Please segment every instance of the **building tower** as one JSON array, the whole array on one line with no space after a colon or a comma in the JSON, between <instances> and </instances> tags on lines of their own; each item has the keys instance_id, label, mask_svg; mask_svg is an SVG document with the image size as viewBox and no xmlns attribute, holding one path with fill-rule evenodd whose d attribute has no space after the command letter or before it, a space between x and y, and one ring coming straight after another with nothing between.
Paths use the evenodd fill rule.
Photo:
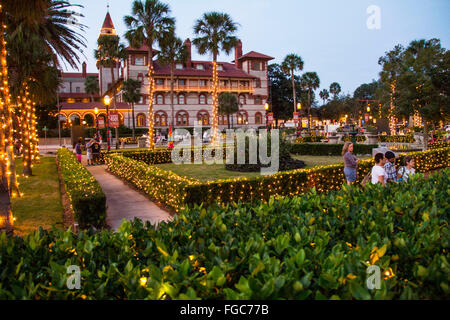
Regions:
<instances>
[{"instance_id":1,"label":"building tower","mask_svg":"<svg viewBox=\"0 0 450 320\"><path fill-rule=\"evenodd\" d=\"M111 68L106 68L102 66L97 62L97 67L99 71L99 76L100 94L103 96L108 89L109 89L112 84L112 77ZM106 36L117 36L117 33L110 15L109 10L109 5L108 7L108 11L104 20L104 22L99 35L99 39ZM116 81L119 79L121 67L120 63L118 63L114 69L114 80Z\"/></svg>"}]
</instances>

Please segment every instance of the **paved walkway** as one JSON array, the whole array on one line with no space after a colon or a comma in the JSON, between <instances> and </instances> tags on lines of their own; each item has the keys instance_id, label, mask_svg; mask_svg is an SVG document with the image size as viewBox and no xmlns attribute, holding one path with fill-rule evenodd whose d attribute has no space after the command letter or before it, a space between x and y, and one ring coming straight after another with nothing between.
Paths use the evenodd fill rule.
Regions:
<instances>
[{"instance_id":1,"label":"paved walkway","mask_svg":"<svg viewBox=\"0 0 450 320\"><path fill-rule=\"evenodd\" d=\"M106 195L107 201L107 225L116 231L119 228L123 219L132 221L137 217L145 222L148 221L153 225L157 225L161 222L172 221L171 215L157 206L146 197L126 184L118 178L106 171L106 166L88 166L87 168L97 180Z\"/></svg>"}]
</instances>

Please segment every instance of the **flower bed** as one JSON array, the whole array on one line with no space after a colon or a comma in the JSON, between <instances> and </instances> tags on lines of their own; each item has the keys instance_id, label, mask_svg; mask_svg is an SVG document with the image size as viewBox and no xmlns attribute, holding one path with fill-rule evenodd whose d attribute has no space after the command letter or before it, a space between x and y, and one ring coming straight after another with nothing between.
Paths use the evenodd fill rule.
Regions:
<instances>
[{"instance_id":1,"label":"flower bed","mask_svg":"<svg viewBox=\"0 0 450 320\"><path fill-rule=\"evenodd\" d=\"M387 135L383 135L379 136L379 142L385 143L383 142L395 143L414 143L415 141L415 139L413 135L397 135L393 136Z\"/></svg>"},{"instance_id":2,"label":"flower bed","mask_svg":"<svg viewBox=\"0 0 450 320\"><path fill-rule=\"evenodd\" d=\"M72 152L65 148L60 148L57 153L57 161L61 171L61 177L63 182L73 210L75 214L75 218L81 228L88 228L91 226L98 228L104 227L106 222L106 196L96 180L92 175L76 158Z\"/></svg>"},{"instance_id":3,"label":"flower bed","mask_svg":"<svg viewBox=\"0 0 450 320\"><path fill-rule=\"evenodd\" d=\"M363 190L347 187L343 190L322 195L313 192L300 197L272 199L268 203L232 205L207 209L198 207L184 211L170 223L160 225L157 231L148 222L144 227L140 221L125 222L118 231L75 235L70 232L40 230L25 238L7 238L5 234L0 234L0 284L0 299L123 299L132 300L209 299L250 300L281 299L299 300L306 299L445 299L449 296L448 277L449 272L448 251L450 232L448 226L449 210L448 195L450 170L446 170L440 176L436 175L427 180L422 177L414 177L409 184L392 184L387 187L369 186ZM66 268L71 265L79 266L82 273L81 290L69 290L66 285L69 275ZM366 287L367 271L370 265L378 266L381 272L380 290L370 290Z\"/></svg>"},{"instance_id":4,"label":"flower bed","mask_svg":"<svg viewBox=\"0 0 450 320\"><path fill-rule=\"evenodd\" d=\"M171 172L150 166L141 161L131 159L128 154L111 154L106 156L106 161L109 171L131 183L155 199L179 211L188 205L202 204L208 206L215 204L225 204L235 202L248 202L267 201L273 196L293 196L302 194L313 188L320 192L326 192L340 189L345 181L343 163L339 164L308 169L301 169L278 173L274 175L251 178L242 178L205 182L183 178ZM416 171L421 172L427 172L449 166L449 148L437 150L411 153L416 161ZM374 164L372 159L360 161L358 168L358 177L356 182L359 183L370 170ZM398 160L398 164L403 163L404 154Z\"/></svg>"}]
</instances>

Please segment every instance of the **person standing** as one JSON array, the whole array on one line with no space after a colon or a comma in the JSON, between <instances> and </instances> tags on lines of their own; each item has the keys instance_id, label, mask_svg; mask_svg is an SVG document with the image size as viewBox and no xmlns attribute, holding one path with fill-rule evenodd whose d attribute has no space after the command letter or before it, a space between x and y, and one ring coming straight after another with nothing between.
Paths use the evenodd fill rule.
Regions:
<instances>
[{"instance_id":1,"label":"person standing","mask_svg":"<svg viewBox=\"0 0 450 320\"><path fill-rule=\"evenodd\" d=\"M385 177L386 177L386 173L384 169L384 165L386 161L385 156L381 153L377 153L375 156L375 161L376 165L372 168L371 175L371 183L375 185L376 184L381 183L385 188L386 184Z\"/></svg>"},{"instance_id":2,"label":"person standing","mask_svg":"<svg viewBox=\"0 0 450 320\"><path fill-rule=\"evenodd\" d=\"M415 163L415 159L410 156L406 156L404 160L405 166L401 167L399 171L398 172L397 178L399 182L403 181L408 182L409 177L410 177L415 174L415 168L414 170Z\"/></svg>"},{"instance_id":3,"label":"person standing","mask_svg":"<svg viewBox=\"0 0 450 320\"><path fill-rule=\"evenodd\" d=\"M100 156L101 146L97 139L95 139L92 145L91 144L93 159L94 165L95 165L99 164L100 160Z\"/></svg>"},{"instance_id":4,"label":"person standing","mask_svg":"<svg viewBox=\"0 0 450 320\"><path fill-rule=\"evenodd\" d=\"M94 140L95 139L91 139L86 145L87 157L87 165L89 166L93 165L93 160L92 147Z\"/></svg>"},{"instance_id":5,"label":"person standing","mask_svg":"<svg viewBox=\"0 0 450 320\"><path fill-rule=\"evenodd\" d=\"M395 155L393 152L389 151L385 153L386 162L384 168L386 175L386 183L391 182L396 182L397 180L397 171L395 165Z\"/></svg>"},{"instance_id":6,"label":"person standing","mask_svg":"<svg viewBox=\"0 0 450 320\"><path fill-rule=\"evenodd\" d=\"M75 153L78 161L81 163L82 161L82 140L80 137L78 141L76 144L74 150L75 148Z\"/></svg>"},{"instance_id":7,"label":"person standing","mask_svg":"<svg viewBox=\"0 0 450 320\"><path fill-rule=\"evenodd\" d=\"M347 181L347 184L350 185L356 181L357 173L357 165L359 161L353 154L353 150L354 148L353 143L349 142L345 143L345 144L343 148L342 155L343 156L345 165L344 169L344 173Z\"/></svg>"}]
</instances>

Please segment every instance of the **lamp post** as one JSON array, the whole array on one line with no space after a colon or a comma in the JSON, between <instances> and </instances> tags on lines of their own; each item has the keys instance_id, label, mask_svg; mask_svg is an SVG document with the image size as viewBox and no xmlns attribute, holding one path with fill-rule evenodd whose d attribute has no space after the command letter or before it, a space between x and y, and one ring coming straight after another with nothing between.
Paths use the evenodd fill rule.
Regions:
<instances>
[{"instance_id":1,"label":"lamp post","mask_svg":"<svg viewBox=\"0 0 450 320\"><path fill-rule=\"evenodd\" d=\"M269 129L268 126L269 128L268 119L268 112L270 108L269 104L267 103L266 102L265 107L264 105L266 116L265 114L266 121L266 125L267 129Z\"/></svg>"},{"instance_id":2,"label":"lamp post","mask_svg":"<svg viewBox=\"0 0 450 320\"><path fill-rule=\"evenodd\" d=\"M99 138L99 134L98 121L98 117L99 109L96 107L94 110L95 115L96 127L96 137L94 138Z\"/></svg>"},{"instance_id":3,"label":"lamp post","mask_svg":"<svg viewBox=\"0 0 450 320\"><path fill-rule=\"evenodd\" d=\"M302 107L301 103L297 103L297 110L299 111L297 111L299 114L299 120L300 128L301 130L303 126L302 123L302 116L301 118L300 114ZM296 125L297 127L297 124ZM297 131L298 133L298 130Z\"/></svg>"},{"instance_id":4,"label":"lamp post","mask_svg":"<svg viewBox=\"0 0 450 320\"><path fill-rule=\"evenodd\" d=\"M110 138L109 121L109 106L111 102L110 98L107 94L104 98L104 103L106 107L107 118L106 121L107 140L107 151L110 152L111 145L110 144Z\"/></svg>"}]
</instances>

